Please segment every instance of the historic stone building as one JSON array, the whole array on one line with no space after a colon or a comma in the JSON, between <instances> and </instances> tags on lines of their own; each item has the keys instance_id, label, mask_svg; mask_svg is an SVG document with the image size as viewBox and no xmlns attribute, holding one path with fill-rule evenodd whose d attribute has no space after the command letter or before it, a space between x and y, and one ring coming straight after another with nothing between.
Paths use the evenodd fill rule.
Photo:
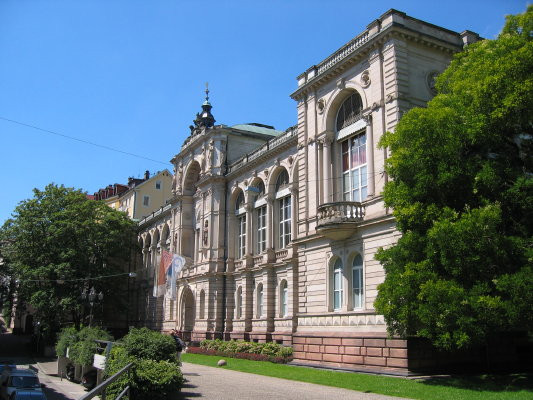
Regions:
<instances>
[{"instance_id":1,"label":"historic stone building","mask_svg":"<svg viewBox=\"0 0 533 400\"><path fill-rule=\"evenodd\" d=\"M172 160L174 167L173 197L171 202L140 222L142 254L138 277L144 284L140 297L139 319L154 328L166 331L176 327L191 341L217 337L277 342L293 346L295 359L299 362L357 369L388 368L415 368L421 360L409 352L408 341L387 338L384 317L375 313L373 306L378 286L384 279L383 267L373 258L378 248L395 243L399 234L390 210L384 207L381 193L388 178L383 168L389 150L376 146L384 132L394 129L402 113L415 106L423 106L434 96L433 79L445 69L454 53L480 37L471 32L458 33L415 19L395 10L390 10L367 26L363 32L330 56L297 77L298 87L291 96L297 103L297 124L281 132L263 124L216 125L207 96L180 151ZM188 263L177 278L177 298L151 296L162 250L184 256Z\"/></svg>"}]
</instances>

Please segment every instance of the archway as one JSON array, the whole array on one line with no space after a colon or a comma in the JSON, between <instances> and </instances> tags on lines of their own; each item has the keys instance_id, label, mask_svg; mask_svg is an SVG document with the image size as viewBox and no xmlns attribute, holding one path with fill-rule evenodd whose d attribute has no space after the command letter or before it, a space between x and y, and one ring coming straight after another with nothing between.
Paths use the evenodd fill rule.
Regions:
<instances>
[{"instance_id":1,"label":"archway","mask_svg":"<svg viewBox=\"0 0 533 400\"><path fill-rule=\"evenodd\" d=\"M188 332L192 332L194 328L195 320L195 303L194 296L191 289L188 286L184 291L182 299L182 305L181 310L182 308L181 322L182 330Z\"/></svg>"}]
</instances>

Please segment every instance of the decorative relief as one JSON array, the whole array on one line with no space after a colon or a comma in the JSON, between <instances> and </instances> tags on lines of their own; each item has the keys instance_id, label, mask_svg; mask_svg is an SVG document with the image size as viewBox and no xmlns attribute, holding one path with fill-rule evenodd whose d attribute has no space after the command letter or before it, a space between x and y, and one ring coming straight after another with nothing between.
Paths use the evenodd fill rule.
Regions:
<instances>
[{"instance_id":1,"label":"decorative relief","mask_svg":"<svg viewBox=\"0 0 533 400\"><path fill-rule=\"evenodd\" d=\"M390 93L392 94L388 94L385 99L385 103L389 103L393 101L398 98L397 94L395 93Z\"/></svg>"},{"instance_id":2,"label":"decorative relief","mask_svg":"<svg viewBox=\"0 0 533 400\"><path fill-rule=\"evenodd\" d=\"M426 79L427 87L432 95L436 95L437 93L437 91L435 85L435 80L439 73L436 71L431 71L427 74Z\"/></svg>"},{"instance_id":3,"label":"decorative relief","mask_svg":"<svg viewBox=\"0 0 533 400\"><path fill-rule=\"evenodd\" d=\"M360 81L362 86L365 88L366 88L370 85L371 81L368 70L365 70L361 75Z\"/></svg>"},{"instance_id":4,"label":"decorative relief","mask_svg":"<svg viewBox=\"0 0 533 400\"><path fill-rule=\"evenodd\" d=\"M378 102L374 102L371 106L371 110L375 112L376 111L380 108L380 104Z\"/></svg>"},{"instance_id":5,"label":"decorative relief","mask_svg":"<svg viewBox=\"0 0 533 400\"><path fill-rule=\"evenodd\" d=\"M324 99L320 99L317 103L317 110L319 114L321 114L323 113L325 109L326 103Z\"/></svg>"},{"instance_id":6,"label":"decorative relief","mask_svg":"<svg viewBox=\"0 0 533 400\"><path fill-rule=\"evenodd\" d=\"M294 160L292 155L288 157L288 161L289 165L292 165Z\"/></svg>"},{"instance_id":7,"label":"decorative relief","mask_svg":"<svg viewBox=\"0 0 533 400\"><path fill-rule=\"evenodd\" d=\"M339 89L344 89L345 87L345 78L341 78L337 80L336 85Z\"/></svg>"}]
</instances>

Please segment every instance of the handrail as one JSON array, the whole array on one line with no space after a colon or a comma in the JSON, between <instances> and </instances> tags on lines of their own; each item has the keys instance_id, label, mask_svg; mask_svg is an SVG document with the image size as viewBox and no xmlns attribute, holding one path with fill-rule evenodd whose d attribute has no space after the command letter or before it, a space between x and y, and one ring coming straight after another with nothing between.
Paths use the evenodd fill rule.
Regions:
<instances>
[{"instance_id":1,"label":"handrail","mask_svg":"<svg viewBox=\"0 0 533 400\"><path fill-rule=\"evenodd\" d=\"M79 398L79 400L89 400L102 393L102 400L105 400L105 393L104 389L119 378L123 374L129 371L133 365L133 363L129 363L119 371L98 385L88 393ZM115 400L118 400L123 395L122 391ZM123 390L123 393L126 389L129 393L129 386Z\"/></svg>"}]
</instances>

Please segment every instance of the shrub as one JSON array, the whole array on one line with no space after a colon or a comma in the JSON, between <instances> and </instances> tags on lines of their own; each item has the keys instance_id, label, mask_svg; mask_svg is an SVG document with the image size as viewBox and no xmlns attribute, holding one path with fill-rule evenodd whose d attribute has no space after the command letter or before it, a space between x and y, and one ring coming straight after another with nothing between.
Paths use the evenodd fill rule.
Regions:
<instances>
[{"instance_id":1,"label":"shrub","mask_svg":"<svg viewBox=\"0 0 533 400\"><path fill-rule=\"evenodd\" d=\"M130 355L140 359L149 359L159 361L175 361L176 353L176 348L174 339L171 336L165 335L147 328L132 328L126 336L122 340L126 352Z\"/></svg>"},{"instance_id":2,"label":"shrub","mask_svg":"<svg viewBox=\"0 0 533 400\"><path fill-rule=\"evenodd\" d=\"M171 337L143 328L141 329L132 329L122 340L123 346L114 346L106 363L105 376L108 377L114 374L131 362L133 363L130 373L122 376L106 388L106 395L110 398L114 398L129 384L133 395L136 400L164 399L171 393L178 391L183 383L183 377L179 367L176 362L174 341ZM152 360L149 355L160 358ZM134 346L146 346L146 348L138 348ZM167 339L170 339L170 347Z\"/></svg>"},{"instance_id":3,"label":"shrub","mask_svg":"<svg viewBox=\"0 0 533 400\"><path fill-rule=\"evenodd\" d=\"M56 346L57 355L66 356L66 349L70 347L69 354L69 358L74 363L80 365L90 365L93 361L93 356L97 350L97 345L95 340L111 340L112 336L107 332L97 327L83 327L78 331L73 327L62 329Z\"/></svg>"}]
</instances>

